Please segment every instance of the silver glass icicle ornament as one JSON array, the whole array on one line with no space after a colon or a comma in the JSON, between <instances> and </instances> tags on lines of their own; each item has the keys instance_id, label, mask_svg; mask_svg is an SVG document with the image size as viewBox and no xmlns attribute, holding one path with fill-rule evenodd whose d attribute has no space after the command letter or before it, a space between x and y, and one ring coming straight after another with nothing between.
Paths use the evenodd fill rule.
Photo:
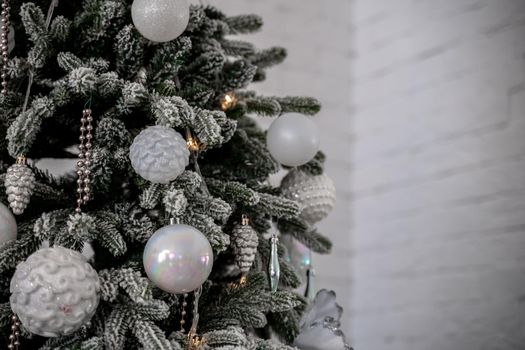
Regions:
<instances>
[{"instance_id":1,"label":"silver glass icicle ornament","mask_svg":"<svg viewBox=\"0 0 525 350\"><path fill-rule=\"evenodd\" d=\"M20 156L17 159L15 164L8 168L5 180L6 193L8 197L9 205L15 215L21 215L29 204L35 185L35 177L32 171L28 166L25 157Z\"/></svg>"},{"instance_id":2,"label":"silver glass icicle ornament","mask_svg":"<svg viewBox=\"0 0 525 350\"><path fill-rule=\"evenodd\" d=\"M271 253L269 265L270 284L272 292L276 292L278 288L280 277L280 265L278 257L278 245L279 239L277 235L274 233L270 239L271 247Z\"/></svg>"},{"instance_id":3,"label":"silver glass icicle ornament","mask_svg":"<svg viewBox=\"0 0 525 350\"><path fill-rule=\"evenodd\" d=\"M250 270L255 260L258 244L258 237L257 233L249 224L249 220L247 216L243 214L241 223L235 226L232 232L231 241L231 245L235 258L235 262L241 272L242 276L245 277Z\"/></svg>"},{"instance_id":4,"label":"silver glass icicle ornament","mask_svg":"<svg viewBox=\"0 0 525 350\"><path fill-rule=\"evenodd\" d=\"M336 199L336 190L333 182L329 177L324 174L315 176L304 172L300 170L294 169L285 176L281 183L281 189L283 194L286 198L294 200L298 202L301 208L301 212L300 216L303 220L312 225L324 219L334 207Z\"/></svg>"}]
</instances>

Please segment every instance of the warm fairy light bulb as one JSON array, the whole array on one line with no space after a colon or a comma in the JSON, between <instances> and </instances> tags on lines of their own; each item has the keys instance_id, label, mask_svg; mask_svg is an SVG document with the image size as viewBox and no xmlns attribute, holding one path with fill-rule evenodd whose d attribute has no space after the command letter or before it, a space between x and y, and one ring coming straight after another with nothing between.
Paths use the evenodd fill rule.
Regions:
<instances>
[{"instance_id":1,"label":"warm fairy light bulb","mask_svg":"<svg viewBox=\"0 0 525 350\"><path fill-rule=\"evenodd\" d=\"M232 92L227 92L229 93L224 94L220 101L220 105L222 110L225 111L229 109L234 107L237 103L238 99L236 95Z\"/></svg>"}]
</instances>

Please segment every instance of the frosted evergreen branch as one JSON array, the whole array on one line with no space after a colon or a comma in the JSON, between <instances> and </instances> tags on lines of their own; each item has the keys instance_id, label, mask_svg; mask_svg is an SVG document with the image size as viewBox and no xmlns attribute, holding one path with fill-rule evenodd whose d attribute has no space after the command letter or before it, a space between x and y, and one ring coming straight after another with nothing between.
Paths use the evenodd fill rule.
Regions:
<instances>
[{"instance_id":1,"label":"frosted evergreen branch","mask_svg":"<svg viewBox=\"0 0 525 350\"><path fill-rule=\"evenodd\" d=\"M315 252L321 254L329 254L332 248L332 244L330 240L322 235L318 233L316 229L310 227L299 219L293 218L294 219L280 220L278 224L280 230L284 234L290 234L296 239L311 249Z\"/></svg>"},{"instance_id":2,"label":"frosted evergreen branch","mask_svg":"<svg viewBox=\"0 0 525 350\"><path fill-rule=\"evenodd\" d=\"M253 44L248 42L236 40L223 40L221 43L223 49L226 55L234 57L245 57L251 55L255 53L255 48Z\"/></svg>"},{"instance_id":3,"label":"frosted evergreen branch","mask_svg":"<svg viewBox=\"0 0 525 350\"><path fill-rule=\"evenodd\" d=\"M126 338L130 325L131 318L130 317L130 312L125 307L119 306L114 308L109 316L106 320L104 335L104 342L107 349L118 350L124 350Z\"/></svg>"},{"instance_id":4,"label":"frosted evergreen branch","mask_svg":"<svg viewBox=\"0 0 525 350\"><path fill-rule=\"evenodd\" d=\"M239 34L252 33L257 31L263 26L263 21L261 17L256 15L240 15L226 18L225 21L227 23L230 30L229 34Z\"/></svg>"},{"instance_id":5,"label":"frosted evergreen branch","mask_svg":"<svg viewBox=\"0 0 525 350\"><path fill-rule=\"evenodd\" d=\"M143 346L145 350L171 350L173 349L170 343L167 339L163 331L157 326L153 323L148 321L141 320L137 320L134 324L133 330L132 330L137 339Z\"/></svg>"},{"instance_id":6,"label":"frosted evergreen branch","mask_svg":"<svg viewBox=\"0 0 525 350\"><path fill-rule=\"evenodd\" d=\"M212 194L219 197L223 199L229 203L233 204L237 203L246 206L253 206L259 203L260 199L260 195L256 192L245 185L239 182L229 181L225 181L209 178L206 179L209 188Z\"/></svg>"},{"instance_id":7,"label":"frosted evergreen branch","mask_svg":"<svg viewBox=\"0 0 525 350\"><path fill-rule=\"evenodd\" d=\"M257 71L257 67L250 62L244 59L240 59L233 62L227 62L224 66L222 74L223 76L223 82L222 89L225 91L229 91L246 88L253 80L255 75Z\"/></svg>"},{"instance_id":8,"label":"frosted evergreen branch","mask_svg":"<svg viewBox=\"0 0 525 350\"><path fill-rule=\"evenodd\" d=\"M244 100L246 107L247 112L251 113L255 113L262 116L278 116L281 112L281 107L279 103L275 98L267 97L256 97L250 98Z\"/></svg>"},{"instance_id":9,"label":"frosted evergreen branch","mask_svg":"<svg viewBox=\"0 0 525 350\"><path fill-rule=\"evenodd\" d=\"M320 175L323 173L324 169L325 156L323 152L319 151L314 158L309 162L297 168L300 170L315 176L316 175Z\"/></svg>"},{"instance_id":10,"label":"frosted evergreen branch","mask_svg":"<svg viewBox=\"0 0 525 350\"><path fill-rule=\"evenodd\" d=\"M258 209L276 218L292 218L298 216L300 212L300 208L297 202L278 196L265 193L259 193L260 201L257 206Z\"/></svg>"},{"instance_id":11,"label":"frosted evergreen branch","mask_svg":"<svg viewBox=\"0 0 525 350\"><path fill-rule=\"evenodd\" d=\"M249 57L249 62L261 69L265 69L281 63L285 60L287 56L287 50L281 47L275 47L260 51Z\"/></svg>"},{"instance_id":12,"label":"frosted evergreen branch","mask_svg":"<svg viewBox=\"0 0 525 350\"><path fill-rule=\"evenodd\" d=\"M314 115L318 113L321 109L321 103L317 99L310 97L303 97L291 96L289 97L274 97L279 103L282 109L283 113L295 112L300 113L307 115Z\"/></svg>"}]
</instances>

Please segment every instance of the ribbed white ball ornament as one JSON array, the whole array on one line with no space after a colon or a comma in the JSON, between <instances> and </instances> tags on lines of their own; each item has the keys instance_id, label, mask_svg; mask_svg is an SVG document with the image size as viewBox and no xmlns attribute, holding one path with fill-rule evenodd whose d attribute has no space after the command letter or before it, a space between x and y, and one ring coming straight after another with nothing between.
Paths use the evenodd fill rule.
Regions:
<instances>
[{"instance_id":1,"label":"ribbed white ball ornament","mask_svg":"<svg viewBox=\"0 0 525 350\"><path fill-rule=\"evenodd\" d=\"M332 180L325 174L314 176L300 170L294 169L285 176L281 183L281 189L284 196L289 199L295 200L300 204L301 210L300 216L303 220L312 225L320 221L326 217L334 207L336 199L336 189Z\"/></svg>"},{"instance_id":2,"label":"ribbed white ball ornament","mask_svg":"<svg viewBox=\"0 0 525 350\"><path fill-rule=\"evenodd\" d=\"M142 131L134 140L130 148L130 158L132 166L137 173L145 179L154 183L166 184L177 178L185 169L189 162L190 153L187 147L187 143L181 135L171 128L157 125L149 127Z\"/></svg>"},{"instance_id":3,"label":"ribbed white ball ornament","mask_svg":"<svg viewBox=\"0 0 525 350\"><path fill-rule=\"evenodd\" d=\"M97 273L80 253L63 247L53 247L40 249L28 257L26 261L19 264L11 281L10 290L11 294L10 301L12 310L18 317L23 326L32 333L47 337L57 337L71 334L90 321L96 310L99 302L100 282Z\"/></svg>"},{"instance_id":4,"label":"ribbed white ball ornament","mask_svg":"<svg viewBox=\"0 0 525 350\"><path fill-rule=\"evenodd\" d=\"M139 32L147 39L156 42L167 42L175 39L183 33L188 25L190 14L189 3L185 0L134 0L131 11L133 23Z\"/></svg>"}]
</instances>

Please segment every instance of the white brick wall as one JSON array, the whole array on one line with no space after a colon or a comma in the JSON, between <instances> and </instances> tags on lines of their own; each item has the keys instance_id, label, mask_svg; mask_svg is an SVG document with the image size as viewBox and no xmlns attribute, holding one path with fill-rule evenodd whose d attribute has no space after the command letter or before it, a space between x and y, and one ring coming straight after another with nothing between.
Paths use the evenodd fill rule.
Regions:
<instances>
[{"instance_id":1,"label":"white brick wall","mask_svg":"<svg viewBox=\"0 0 525 350\"><path fill-rule=\"evenodd\" d=\"M215 5L229 14L255 13L261 15L265 22L263 31L247 38L261 48L277 45L287 48L289 55L285 63L270 70L267 81L257 86L262 94L283 96L290 95L309 95L320 99L323 104L323 109L317 121L322 133L322 148L327 154L327 174L334 179L338 190L338 206L329 217L319 225L320 231L331 237L336 244L332 255L315 257L318 287L332 289L337 292L339 301L346 311L345 329L348 328L350 301L350 203L350 154L348 150L350 146L350 70L349 66L351 50L349 36L351 31L350 20L350 0L332 0L329 6L323 6L319 0L268 0L264 1L248 0L216 0L201 2Z\"/></svg>"},{"instance_id":2,"label":"white brick wall","mask_svg":"<svg viewBox=\"0 0 525 350\"><path fill-rule=\"evenodd\" d=\"M495 350L525 349L525 0L400 0L396 1L354 0L352 12L354 58L352 62L353 111L352 138L352 230L353 244L352 335L357 349L390 350Z\"/></svg>"}]
</instances>

